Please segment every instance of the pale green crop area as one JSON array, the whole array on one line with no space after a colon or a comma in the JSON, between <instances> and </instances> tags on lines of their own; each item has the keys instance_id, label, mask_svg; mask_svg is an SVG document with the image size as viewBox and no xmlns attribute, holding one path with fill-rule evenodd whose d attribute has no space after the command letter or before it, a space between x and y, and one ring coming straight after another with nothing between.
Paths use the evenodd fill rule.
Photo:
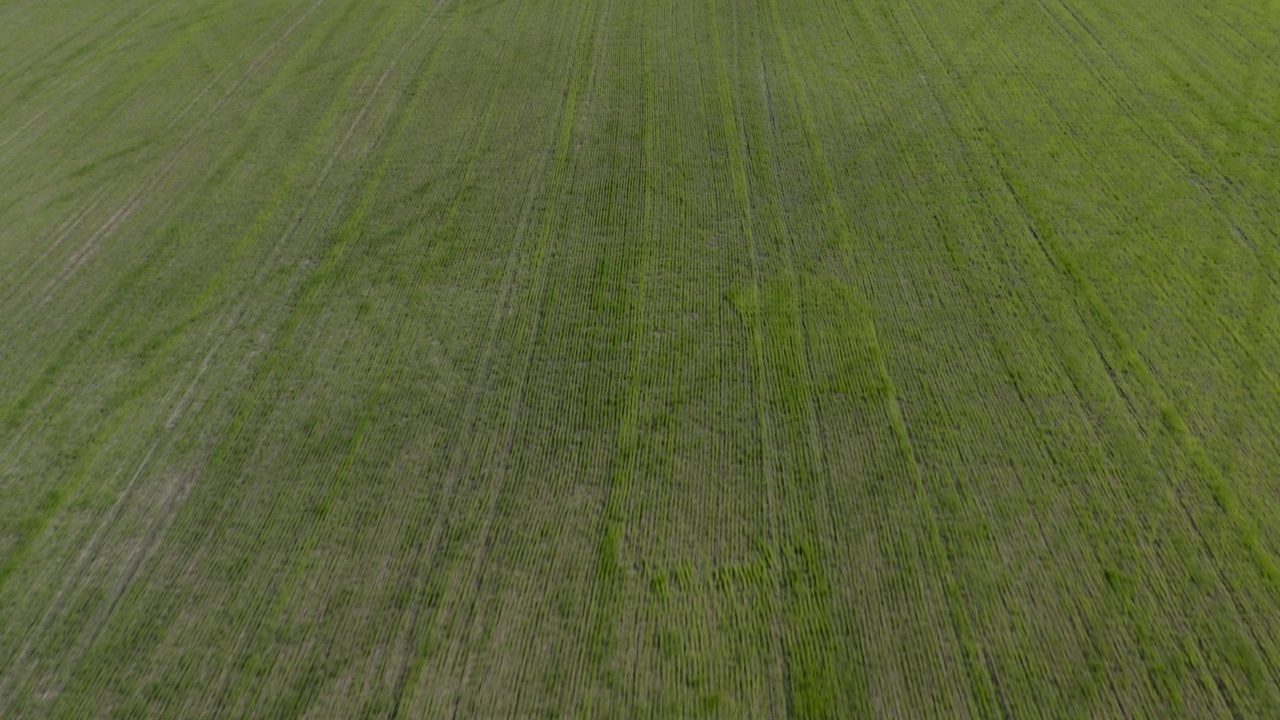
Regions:
<instances>
[{"instance_id":1,"label":"pale green crop area","mask_svg":"<svg viewBox=\"0 0 1280 720\"><path fill-rule=\"evenodd\" d=\"M1280 1L1191 0L0 0L0 717L793 718L1279 718L1280 696Z\"/></svg>"}]
</instances>

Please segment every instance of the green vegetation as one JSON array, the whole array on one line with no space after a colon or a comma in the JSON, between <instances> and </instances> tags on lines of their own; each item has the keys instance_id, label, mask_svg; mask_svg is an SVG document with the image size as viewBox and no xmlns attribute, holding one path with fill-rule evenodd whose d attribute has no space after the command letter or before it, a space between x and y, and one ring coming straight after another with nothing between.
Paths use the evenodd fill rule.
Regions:
<instances>
[{"instance_id":1,"label":"green vegetation","mask_svg":"<svg viewBox=\"0 0 1280 720\"><path fill-rule=\"evenodd\" d=\"M1280 83L1280 2L1128 0L189 0L0 0L0 633L0 717L666 717L929 718L1280 717Z\"/></svg>"}]
</instances>

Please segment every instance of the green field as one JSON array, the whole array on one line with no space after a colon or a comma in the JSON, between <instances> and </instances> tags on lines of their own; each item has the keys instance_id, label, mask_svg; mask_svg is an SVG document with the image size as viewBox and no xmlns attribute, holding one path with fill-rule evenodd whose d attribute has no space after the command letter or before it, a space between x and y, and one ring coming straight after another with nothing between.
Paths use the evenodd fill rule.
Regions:
<instances>
[{"instance_id":1,"label":"green field","mask_svg":"<svg viewBox=\"0 0 1280 720\"><path fill-rule=\"evenodd\" d=\"M793 718L1279 718L1280 698L1280 0L0 0L0 717Z\"/></svg>"}]
</instances>

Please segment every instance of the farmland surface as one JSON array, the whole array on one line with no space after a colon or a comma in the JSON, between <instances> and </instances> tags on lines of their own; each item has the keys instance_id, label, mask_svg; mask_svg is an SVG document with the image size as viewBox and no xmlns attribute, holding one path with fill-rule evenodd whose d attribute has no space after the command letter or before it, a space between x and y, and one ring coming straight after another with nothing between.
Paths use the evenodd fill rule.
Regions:
<instances>
[{"instance_id":1,"label":"farmland surface","mask_svg":"<svg viewBox=\"0 0 1280 720\"><path fill-rule=\"evenodd\" d=\"M1280 708L1280 1L1209 0L0 0L0 718L169 717L1275 718Z\"/></svg>"}]
</instances>

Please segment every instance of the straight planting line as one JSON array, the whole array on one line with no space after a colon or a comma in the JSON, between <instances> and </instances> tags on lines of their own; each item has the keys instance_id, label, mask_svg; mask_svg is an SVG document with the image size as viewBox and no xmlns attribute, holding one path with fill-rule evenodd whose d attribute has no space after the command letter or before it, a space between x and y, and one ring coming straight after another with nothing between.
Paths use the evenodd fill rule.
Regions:
<instances>
[{"instance_id":1,"label":"straight planting line","mask_svg":"<svg viewBox=\"0 0 1280 720\"><path fill-rule=\"evenodd\" d=\"M966 671L981 714L988 717L1000 715L1007 719L1009 715L976 641L939 527L937 517L925 483L924 474L917 458L897 395L896 388L888 370L887 360L879 342L875 322L871 315L873 306L868 302L867 326L876 363L876 372L885 390L889 417L898 445L914 481L917 497L928 526L930 544L941 571L944 588L947 594L953 631L965 654ZM768 0L774 25L794 87L810 151L821 174L823 183L829 198L828 213L842 231L839 240L841 252L846 253L854 235L847 211L838 194L830 165L818 139L805 87L801 78L781 18L776 0Z\"/></svg>"},{"instance_id":2,"label":"straight planting line","mask_svg":"<svg viewBox=\"0 0 1280 720\"><path fill-rule=\"evenodd\" d=\"M591 14L588 10L594 3L584 3L581 17L575 36L575 52L569 66L570 78L565 91L555 155L548 184L551 189L551 198L543 215L543 223L535 241L532 261L533 273L528 296L544 298L531 326L514 341L516 348L522 344L527 347L518 384L514 391L517 398L506 421L506 436L501 456L509 459L529 383L534 352L538 344L545 309L547 252L553 220L560 210L561 200L567 185L565 175L570 162L570 147L578 109L578 99L586 80L581 70L589 65L583 59L591 50L590 44L583 41ZM411 659L397 682L394 694L396 698L391 718L398 717L408 698L411 709L413 695L427 659L423 641L417 641ZM439 548L450 502L437 514L428 545L430 555L435 555ZM491 480L490 498L496 498L509 468L505 466ZM417 613L409 631L411 642L421 614ZM457 475L451 475L448 497L451 502Z\"/></svg>"},{"instance_id":3,"label":"straight planting line","mask_svg":"<svg viewBox=\"0 0 1280 720\"><path fill-rule=\"evenodd\" d=\"M715 56L717 94L731 168L731 181L740 231L746 239L750 255L751 277L750 298L735 298L735 308L749 331L753 371L752 394L767 512L768 546L775 562L780 563L784 557L778 490L777 465L778 454L773 442L773 424L764 396L768 384L764 332L761 316L764 310L761 289L761 263L759 246L755 234L749 184L742 146L743 140L729 83L727 63L720 34L716 0L708 0L713 51ZM782 663L780 688L768 682L768 691L774 707L783 706L787 714L795 714L796 708L791 672L794 662L777 615L782 612L775 604L781 601L775 594L771 598L775 617L769 637L773 654Z\"/></svg>"},{"instance_id":4,"label":"straight planting line","mask_svg":"<svg viewBox=\"0 0 1280 720\"><path fill-rule=\"evenodd\" d=\"M615 440L617 446L606 491L598 533L597 552L596 618L588 633L588 644L598 668L595 686L601 688L611 686L606 665L615 648L608 617L616 606L623 577L617 562L626 519L618 506L617 493L621 486L632 487L639 440L638 431L641 389L641 367L646 357L645 324L649 299L649 281L656 268L657 248L640 249L642 255L637 281L629 301L631 351L628 366L626 398ZM649 54L652 44L648 22L642 22L639 41L641 60L641 90L643 98L642 146L644 171L640 244L647 247L658 233L653 221L655 160L654 153L654 135L655 91Z\"/></svg>"},{"instance_id":5,"label":"straight planting line","mask_svg":"<svg viewBox=\"0 0 1280 720\"><path fill-rule=\"evenodd\" d=\"M654 48L652 24L650 18L642 18L639 42L641 81L643 100L642 110L644 119L642 130L643 165L644 169L641 232L642 241L654 245L641 271L641 283L636 292L641 313L648 311L649 278L656 273L659 249L655 240L661 234L653 217L655 204L654 189L657 162L656 143L657 88L652 65ZM638 348L631 359L635 370L629 391L629 412L632 416L630 434L633 438L633 456L628 463L627 474L633 479L635 468L634 453L638 452L639 440L638 434L640 393L640 364L646 359ZM630 683L633 693L638 692L640 686L637 675L639 666L639 642L634 642L636 655L631 658L632 669ZM645 330L642 316L633 331L633 342L638 344ZM640 603L636 603L632 623L633 628L640 628ZM630 705L626 712L636 713L636 697L629 697ZM626 435L619 438L620 446L625 447ZM648 9L647 3L639 3L642 10Z\"/></svg>"},{"instance_id":6,"label":"straight planting line","mask_svg":"<svg viewBox=\"0 0 1280 720\"><path fill-rule=\"evenodd\" d=\"M597 552L604 551L597 558L597 578L603 581L599 587L604 591L597 597L593 586L590 596L596 596L594 620L588 626L589 639L585 643L578 641L580 634L573 634L577 647L562 681L558 701L569 703L567 688L580 688L585 684L580 674L587 672L588 662L594 661L602 674L596 686L598 692L603 693L613 688L614 684L604 665L605 659L613 652L613 637L605 637L605 615L614 609L612 605L614 587L604 588L616 580L617 539L616 530L611 536L607 530L597 543ZM607 77L606 64L601 62L602 47L609 49L613 43L604 39L611 3L596 5L595 30L590 48L590 61L585 63L589 70L585 82L585 92L582 106L576 113L583 118L607 118L608 108L597 114L593 112L597 100L597 88L606 82L600 77ZM599 186L588 188L582 202L565 218L568 225L583 220L588 225L605 217L612 221L617 208L611 200L602 214L598 207L593 215L584 216L583 207L592 204L594 200L614 192L615 178ZM579 270L562 281L573 288L589 288L584 302L592 307L601 292L600 288L607 283L600 279L601 262L597 261L595 272ZM503 485L496 485L485 523L485 564L481 572L487 572L487 553L490 542L490 527L496 514L497 498ZM617 512L610 509L614 493L614 482L617 478L611 474L604 489L603 513ZM560 670L558 662L553 668L546 682L553 682ZM587 360L582 354L571 354L567 358L570 362ZM583 144L584 138L579 137L575 146L575 159ZM505 485L510 469L505 467L500 481ZM592 696L579 694L579 702L590 702ZM552 337L551 344L563 344L565 339ZM582 252L580 243L578 257L590 257ZM571 179L566 186L573 187L577 184ZM570 172L570 178L578 177L577 172ZM544 314L547 300L544 295L543 306ZM569 710L573 715L583 711ZM552 412L560 412L559 405ZM478 577L477 592L481 586ZM606 421L603 413L599 420Z\"/></svg>"}]
</instances>

